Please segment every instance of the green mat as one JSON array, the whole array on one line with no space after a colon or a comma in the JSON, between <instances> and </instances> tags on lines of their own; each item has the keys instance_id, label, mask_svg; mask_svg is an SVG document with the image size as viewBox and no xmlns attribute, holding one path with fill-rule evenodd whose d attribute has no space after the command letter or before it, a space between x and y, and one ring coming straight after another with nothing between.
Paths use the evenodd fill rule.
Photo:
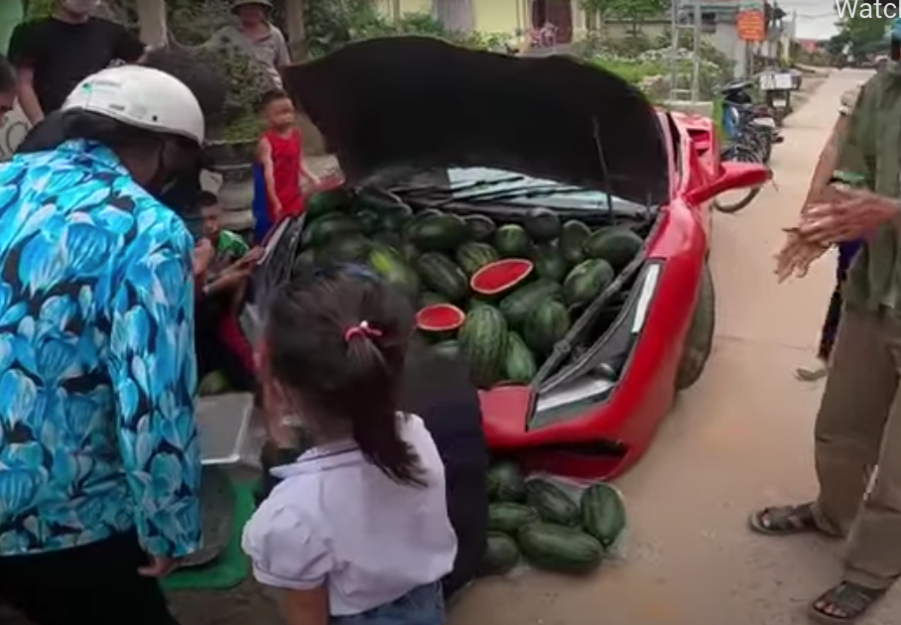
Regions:
<instances>
[{"instance_id":1,"label":"green mat","mask_svg":"<svg viewBox=\"0 0 901 625\"><path fill-rule=\"evenodd\" d=\"M253 493L256 482L234 482L235 498L235 519L231 538L220 555L210 563L204 566L179 570L162 579L162 587L166 590L221 590L235 587L245 579L249 570L249 560L240 547L243 527L252 515L255 507Z\"/></svg>"}]
</instances>

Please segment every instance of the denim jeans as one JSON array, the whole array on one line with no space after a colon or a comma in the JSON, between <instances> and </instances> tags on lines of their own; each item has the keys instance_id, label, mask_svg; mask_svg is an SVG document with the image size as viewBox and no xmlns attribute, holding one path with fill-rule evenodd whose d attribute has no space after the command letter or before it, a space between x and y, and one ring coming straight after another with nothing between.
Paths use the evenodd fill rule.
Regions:
<instances>
[{"instance_id":1,"label":"denim jeans","mask_svg":"<svg viewBox=\"0 0 901 625\"><path fill-rule=\"evenodd\" d=\"M329 625L444 625L444 610L442 589L440 582L434 582L413 589L405 595L392 602L355 615L331 617Z\"/></svg>"}]
</instances>

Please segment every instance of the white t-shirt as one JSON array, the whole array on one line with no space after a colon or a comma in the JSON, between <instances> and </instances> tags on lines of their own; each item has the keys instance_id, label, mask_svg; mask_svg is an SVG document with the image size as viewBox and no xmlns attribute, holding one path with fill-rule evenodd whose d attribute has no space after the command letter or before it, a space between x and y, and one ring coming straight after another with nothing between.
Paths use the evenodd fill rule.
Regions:
<instances>
[{"instance_id":1,"label":"white t-shirt","mask_svg":"<svg viewBox=\"0 0 901 625\"><path fill-rule=\"evenodd\" d=\"M400 417L400 433L417 454L426 487L407 486L394 481L365 459L355 446L347 443L311 449L293 464L273 469L272 474L284 479L255 513L243 531L243 549L252 559L255 578L265 585L288 589L311 589L327 583L332 616L358 614L396 600L418 586L439 580L452 570L458 543L447 516L444 468L434 442L418 415Z\"/></svg>"}]
</instances>

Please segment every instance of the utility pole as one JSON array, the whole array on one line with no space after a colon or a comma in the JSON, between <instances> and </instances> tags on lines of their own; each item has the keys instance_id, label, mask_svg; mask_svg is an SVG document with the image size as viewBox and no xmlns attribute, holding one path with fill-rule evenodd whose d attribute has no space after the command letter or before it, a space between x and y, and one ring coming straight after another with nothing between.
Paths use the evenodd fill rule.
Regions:
<instances>
[{"instance_id":1,"label":"utility pole","mask_svg":"<svg viewBox=\"0 0 901 625\"><path fill-rule=\"evenodd\" d=\"M670 101L683 101L687 99L692 103L700 101L700 69L701 17L701 0L673 0L671 14L671 32L672 36L671 51L670 86ZM682 33L691 33L691 51L692 49L690 84L689 88L680 88L680 82L682 78L680 58ZM683 11L683 5L689 4L690 11Z\"/></svg>"},{"instance_id":2,"label":"utility pole","mask_svg":"<svg viewBox=\"0 0 901 625\"><path fill-rule=\"evenodd\" d=\"M164 0L138 0L136 4L141 40L146 44L154 46L164 46L168 43L167 10Z\"/></svg>"}]
</instances>

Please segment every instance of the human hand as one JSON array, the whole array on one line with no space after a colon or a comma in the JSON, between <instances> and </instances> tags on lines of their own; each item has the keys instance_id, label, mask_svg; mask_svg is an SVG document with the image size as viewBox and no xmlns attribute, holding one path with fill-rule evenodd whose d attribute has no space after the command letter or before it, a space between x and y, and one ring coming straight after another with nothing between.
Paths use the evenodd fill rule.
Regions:
<instances>
[{"instance_id":1,"label":"human hand","mask_svg":"<svg viewBox=\"0 0 901 625\"><path fill-rule=\"evenodd\" d=\"M895 200L878 195L867 190L854 189L841 185L834 185L837 201L813 204L808 207L804 213L797 233L808 242L827 246L836 243L865 237L879 226L899 216L901 210Z\"/></svg>"},{"instance_id":2,"label":"human hand","mask_svg":"<svg viewBox=\"0 0 901 625\"><path fill-rule=\"evenodd\" d=\"M788 233L786 240L782 248L776 256L777 266L775 272L780 284L793 275L802 278L806 276L812 263L823 255L830 248L822 245L811 243L802 238L797 232L793 231Z\"/></svg>"},{"instance_id":3,"label":"human hand","mask_svg":"<svg viewBox=\"0 0 901 625\"><path fill-rule=\"evenodd\" d=\"M237 265L240 267L249 267L259 262L259 260L264 256L264 248L257 246L250 250L238 261Z\"/></svg>"},{"instance_id":4,"label":"human hand","mask_svg":"<svg viewBox=\"0 0 901 625\"><path fill-rule=\"evenodd\" d=\"M138 567L138 572L141 576L146 577L160 578L164 577L173 571L180 564L180 559L173 558L165 556L161 556L151 555L149 564L143 567Z\"/></svg>"},{"instance_id":5,"label":"human hand","mask_svg":"<svg viewBox=\"0 0 901 625\"><path fill-rule=\"evenodd\" d=\"M836 203L846 200L847 198L842 189L834 185L826 185L809 193L801 212L802 216L806 215L813 206L824 203Z\"/></svg>"}]
</instances>

